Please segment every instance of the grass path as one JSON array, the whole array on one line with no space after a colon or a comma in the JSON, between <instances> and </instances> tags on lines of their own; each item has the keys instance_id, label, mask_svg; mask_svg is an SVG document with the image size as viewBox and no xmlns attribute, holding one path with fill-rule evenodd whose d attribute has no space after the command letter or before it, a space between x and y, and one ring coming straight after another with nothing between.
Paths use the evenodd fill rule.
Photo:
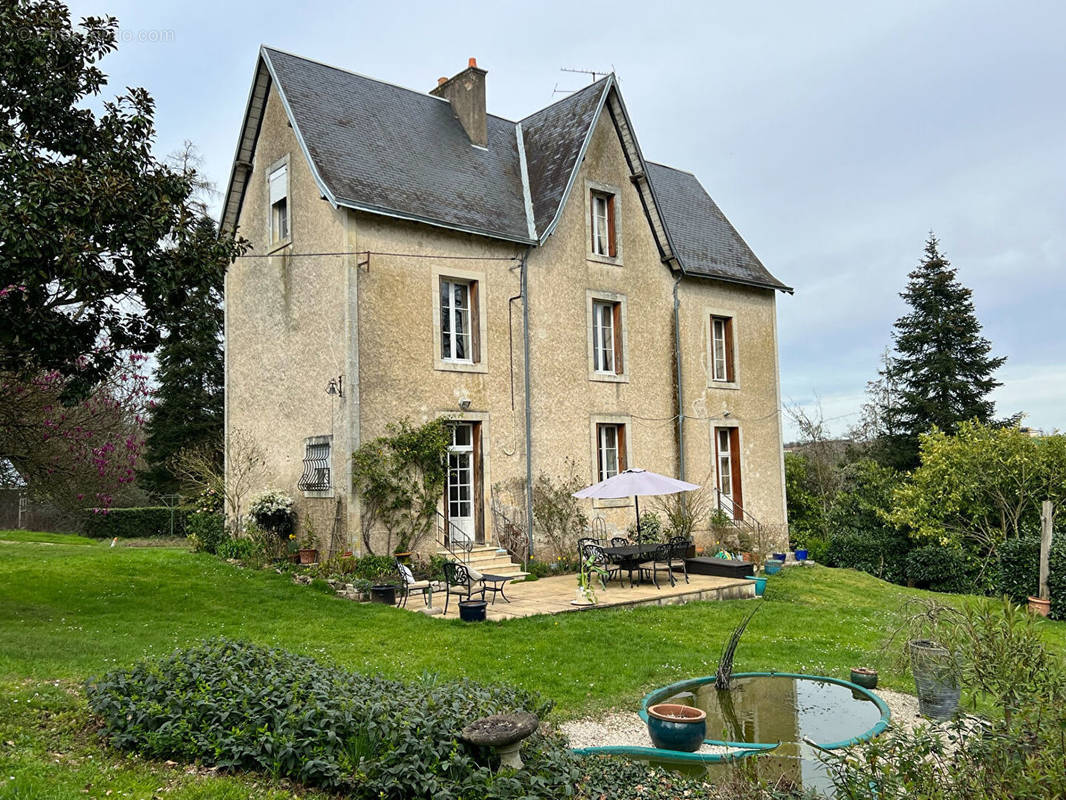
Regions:
<instances>
[{"instance_id":1,"label":"grass path","mask_svg":"<svg viewBox=\"0 0 1066 800\"><path fill-rule=\"evenodd\" d=\"M385 607L353 603L295 584L274 572L239 569L212 557L175 548L114 547L77 537L0 531L0 771L0 797L32 797L63 775L59 785L98 784L106 772L138 786L174 776L161 766L104 756L85 727L88 721L78 687L87 676L211 636L222 635L281 646L355 669L403 678L430 672L522 685L556 700L558 720L611 708L633 710L646 691L683 678L713 673L723 642L754 601L764 603L738 648L737 670L781 670L846 677L849 666L871 663L901 601L919 592L888 584L858 572L821 568L789 569L769 580L765 599L586 612L470 626ZM172 797L248 796L248 780L225 781L181 772ZM1066 651L1066 624L1046 623L1047 638L1059 652ZM52 763L50 746L82 753L77 764ZM882 671L882 682L890 688L912 690L900 674ZM259 785L254 797L285 788ZM20 791L12 776L27 779L27 794ZM197 794L205 780L217 793Z\"/></svg>"}]
</instances>

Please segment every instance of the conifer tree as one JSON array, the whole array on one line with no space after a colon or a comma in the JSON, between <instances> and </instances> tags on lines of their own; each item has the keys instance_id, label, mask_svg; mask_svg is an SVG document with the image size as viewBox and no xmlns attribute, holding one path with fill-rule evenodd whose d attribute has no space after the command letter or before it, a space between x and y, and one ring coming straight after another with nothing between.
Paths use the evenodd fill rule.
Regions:
<instances>
[{"instance_id":1,"label":"conifer tree","mask_svg":"<svg viewBox=\"0 0 1066 800\"><path fill-rule=\"evenodd\" d=\"M1006 358L992 356L990 342L983 337L972 301L972 292L957 280L957 272L940 252L938 239L930 232L922 262L909 276L908 284L901 295L911 310L896 321L893 333L894 351L881 373L881 380L895 389L881 400L882 450L887 461L898 468L908 469L918 465L918 436L935 428L952 434L960 421L975 419L986 424L992 421L995 406L988 394L1001 383L994 378L994 373L1004 362Z\"/></svg>"},{"instance_id":2,"label":"conifer tree","mask_svg":"<svg viewBox=\"0 0 1066 800\"><path fill-rule=\"evenodd\" d=\"M160 494L176 492L180 485L173 472L174 459L183 450L203 445L217 448L220 460L223 429L223 395L224 385L222 284L220 279L215 285L199 288L189 293L182 307L169 315L162 344L158 351L157 386L154 398L155 404L146 427L147 469L141 473L139 482L145 489ZM208 239L217 236L215 225L210 218L200 217L194 238ZM194 245L189 252L199 252Z\"/></svg>"}]
</instances>

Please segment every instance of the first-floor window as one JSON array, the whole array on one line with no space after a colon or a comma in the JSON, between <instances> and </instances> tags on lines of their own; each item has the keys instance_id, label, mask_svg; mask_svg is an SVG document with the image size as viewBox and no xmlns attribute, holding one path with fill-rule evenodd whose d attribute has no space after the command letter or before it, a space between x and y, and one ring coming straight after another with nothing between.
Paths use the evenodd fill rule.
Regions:
<instances>
[{"instance_id":1,"label":"first-floor window","mask_svg":"<svg viewBox=\"0 0 1066 800\"><path fill-rule=\"evenodd\" d=\"M479 320L477 304L477 281L464 281L448 278L440 278L440 314L441 358L448 361L472 363L480 361L479 346Z\"/></svg>"},{"instance_id":2,"label":"first-floor window","mask_svg":"<svg viewBox=\"0 0 1066 800\"><path fill-rule=\"evenodd\" d=\"M297 487L303 491L328 491L332 488L331 475L331 436L317 436L305 439L305 456L303 462L303 471Z\"/></svg>"},{"instance_id":3,"label":"first-floor window","mask_svg":"<svg viewBox=\"0 0 1066 800\"><path fill-rule=\"evenodd\" d=\"M597 424L597 470L599 482L605 480L616 475L627 468L625 424Z\"/></svg>"},{"instance_id":4,"label":"first-floor window","mask_svg":"<svg viewBox=\"0 0 1066 800\"><path fill-rule=\"evenodd\" d=\"M596 372L610 374L621 374L621 333L620 302L594 301L593 306L593 346L594 368Z\"/></svg>"}]
</instances>

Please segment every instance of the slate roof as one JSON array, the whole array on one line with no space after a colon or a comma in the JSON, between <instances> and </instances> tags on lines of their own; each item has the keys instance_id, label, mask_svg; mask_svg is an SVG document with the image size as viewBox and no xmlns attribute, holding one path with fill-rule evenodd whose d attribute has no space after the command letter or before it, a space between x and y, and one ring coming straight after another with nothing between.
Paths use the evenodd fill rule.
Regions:
<instances>
[{"instance_id":1,"label":"slate roof","mask_svg":"<svg viewBox=\"0 0 1066 800\"><path fill-rule=\"evenodd\" d=\"M487 148L473 147L447 101L263 46L224 212L223 228L233 229L243 195L249 157L254 149L255 114L262 114L264 64L279 91L297 136L301 140L324 194L336 205L391 215L507 240L537 245L544 241L568 195L589 138L609 93L618 89L611 75L515 123L489 114ZM644 165L675 256L684 274L790 291L768 272L692 174L649 162ZM529 187L523 186L523 156Z\"/></svg>"},{"instance_id":2,"label":"slate roof","mask_svg":"<svg viewBox=\"0 0 1066 800\"><path fill-rule=\"evenodd\" d=\"M594 122L604 96L608 79L604 78L526 118L521 121L536 230L543 233L554 219L561 203L586 137Z\"/></svg>"},{"instance_id":3,"label":"slate roof","mask_svg":"<svg viewBox=\"0 0 1066 800\"><path fill-rule=\"evenodd\" d=\"M791 291L768 271L732 225L693 174L652 162L646 162L648 173L660 210L666 221L675 251L686 273Z\"/></svg>"}]
</instances>

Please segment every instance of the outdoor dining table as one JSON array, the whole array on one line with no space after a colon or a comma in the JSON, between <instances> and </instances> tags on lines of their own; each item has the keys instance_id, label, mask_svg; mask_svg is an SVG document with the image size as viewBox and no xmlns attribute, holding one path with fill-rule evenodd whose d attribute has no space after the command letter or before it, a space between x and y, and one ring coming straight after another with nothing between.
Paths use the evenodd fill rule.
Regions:
<instances>
[{"instance_id":1,"label":"outdoor dining table","mask_svg":"<svg viewBox=\"0 0 1066 800\"><path fill-rule=\"evenodd\" d=\"M662 543L647 543L605 547L603 549L608 559L613 563L617 564L623 569L627 570L629 574L631 587L634 585L633 572L639 564L654 556L656 549L660 547Z\"/></svg>"}]
</instances>

